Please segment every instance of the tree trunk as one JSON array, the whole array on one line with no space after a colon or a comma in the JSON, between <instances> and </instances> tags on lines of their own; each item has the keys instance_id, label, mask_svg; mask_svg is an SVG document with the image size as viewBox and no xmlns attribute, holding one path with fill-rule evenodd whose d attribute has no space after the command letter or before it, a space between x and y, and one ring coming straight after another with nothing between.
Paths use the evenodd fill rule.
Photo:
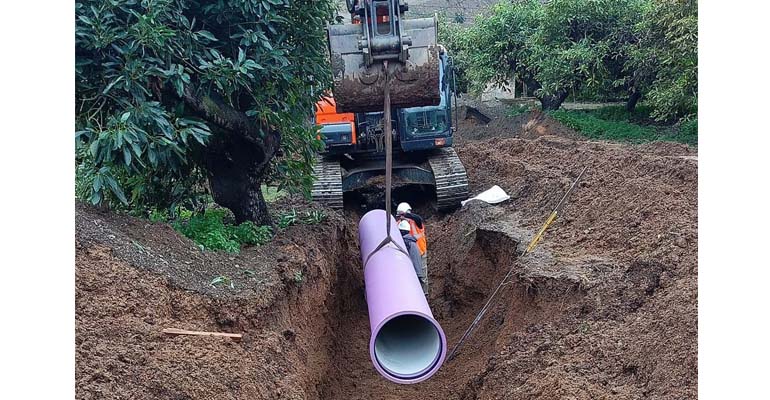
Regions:
<instances>
[{"instance_id":1,"label":"tree trunk","mask_svg":"<svg viewBox=\"0 0 770 400\"><path fill-rule=\"evenodd\" d=\"M537 98L540 100L543 111L544 110L557 110L561 105L564 101L568 95L568 91L562 90L553 95L543 96Z\"/></svg>"},{"instance_id":2,"label":"tree trunk","mask_svg":"<svg viewBox=\"0 0 770 400\"><path fill-rule=\"evenodd\" d=\"M258 144L239 135L223 133L213 135L212 140L206 148L205 155L210 186L214 200L218 204L231 210L238 224L247 221L252 221L258 225L268 225L272 224L261 189L261 185L266 171L273 154L267 155L264 148Z\"/></svg>"},{"instance_id":3,"label":"tree trunk","mask_svg":"<svg viewBox=\"0 0 770 400\"><path fill-rule=\"evenodd\" d=\"M237 223L251 221L259 225L273 225L261 190L261 185L270 163L280 149L281 134L273 127L249 117L241 111L233 108L222 101L221 97L215 94L196 94L200 92L188 84L181 99L202 118L209 122L213 132L204 151L204 159L211 191L215 202L233 212Z\"/></svg>"},{"instance_id":4,"label":"tree trunk","mask_svg":"<svg viewBox=\"0 0 770 400\"><path fill-rule=\"evenodd\" d=\"M641 97L641 93L635 90L633 90L630 94L629 98L626 104L626 110L629 112L635 111L634 110L637 104Z\"/></svg>"}]
</instances>

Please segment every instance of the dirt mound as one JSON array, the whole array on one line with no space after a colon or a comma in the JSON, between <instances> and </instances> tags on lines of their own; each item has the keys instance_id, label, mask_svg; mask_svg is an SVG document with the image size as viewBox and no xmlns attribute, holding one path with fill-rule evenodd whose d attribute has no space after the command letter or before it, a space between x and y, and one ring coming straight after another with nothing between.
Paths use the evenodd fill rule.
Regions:
<instances>
[{"instance_id":1,"label":"dirt mound","mask_svg":"<svg viewBox=\"0 0 770 400\"><path fill-rule=\"evenodd\" d=\"M463 103L464 107L471 105L491 120L485 123L467 112L461 112L459 118L458 131L455 135L455 140L459 145L463 145L470 141L475 141L493 138L512 138L517 137L531 139L543 136L557 136L571 138L577 140L583 138L572 129L563 125L546 114L536 109L515 115L511 114L511 108L501 103L490 102L486 103L473 102L469 100Z\"/></svg>"},{"instance_id":2,"label":"dirt mound","mask_svg":"<svg viewBox=\"0 0 770 400\"><path fill-rule=\"evenodd\" d=\"M88 399L110 398L183 399L214 398L315 398L320 396L316 385L324 380L334 339L328 327L337 324L339 310L352 300L334 296L335 288L350 294L360 289L360 273L352 264L358 252L353 240L337 214L332 213L325 224L317 226L294 226L267 246L246 249L238 255L218 252L203 252L167 225L103 212L84 205L76 205L76 376L77 398ZM190 337L166 337L161 332L165 327L244 333L241 343L227 339ZM211 286L211 280L223 275L230 284Z\"/></svg>"},{"instance_id":3,"label":"dirt mound","mask_svg":"<svg viewBox=\"0 0 770 400\"><path fill-rule=\"evenodd\" d=\"M477 140L493 137L513 137L517 136L520 126L526 121L526 117L522 115L515 116L511 116L508 107L497 103L481 103L471 99L465 100L460 99L459 103L458 128L454 136L455 143L460 146L468 141ZM471 106L490 119L489 123L484 123L467 112L466 106Z\"/></svg>"},{"instance_id":4,"label":"dirt mound","mask_svg":"<svg viewBox=\"0 0 770 400\"><path fill-rule=\"evenodd\" d=\"M582 139L580 135L572 129L558 122L548 115L536 109L524 114L525 121L521 126L520 130L517 136L521 138L532 139L544 136L557 136L569 138L577 140Z\"/></svg>"},{"instance_id":5,"label":"dirt mound","mask_svg":"<svg viewBox=\"0 0 770 400\"><path fill-rule=\"evenodd\" d=\"M473 202L452 214L428 213L430 305L452 348L510 267L515 273L459 354L428 381L406 386L392 384L376 374L368 355L369 327L355 231L361 210L351 206L342 214L329 211L330 219L322 225L293 227L266 246L246 249L239 255L203 251L165 225L101 212L87 206L77 206L77 365L77 398L201 398L488 399L697 398L697 154L687 147L654 144L639 146L573 140L557 122L529 114L531 139L499 136L462 141L456 148L467 169L474 194L499 184L512 198L496 206ZM536 252L520 257L521 251L584 165L589 169ZM244 340L168 337L159 332L165 327L245 333ZM213 277L229 276L234 287L209 285ZM521 125L510 129L521 133Z\"/></svg>"}]
</instances>

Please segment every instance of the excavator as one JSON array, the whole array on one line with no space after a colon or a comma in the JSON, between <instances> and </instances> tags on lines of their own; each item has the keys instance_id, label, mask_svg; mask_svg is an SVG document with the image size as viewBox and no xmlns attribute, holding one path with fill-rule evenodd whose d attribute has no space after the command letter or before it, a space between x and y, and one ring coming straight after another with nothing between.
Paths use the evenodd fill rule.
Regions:
<instances>
[{"instance_id":1,"label":"excavator","mask_svg":"<svg viewBox=\"0 0 770 400\"><path fill-rule=\"evenodd\" d=\"M452 147L457 115L453 111L454 77L451 59L444 48L437 43L437 18L402 19L409 6L402 0L347 0L347 8L351 15L351 24L331 25L327 28L333 79L333 89L316 104L315 123L320 126L320 136L326 144L314 167L315 182L311 191L314 200L332 208L343 208L343 193L367 187L375 176L386 175L386 203L390 203L390 190L393 177L400 184L417 184L435 187L437 210L446 211L459 206L468 195L468 183L465 168Z\"/></svg>"}]
</instances>

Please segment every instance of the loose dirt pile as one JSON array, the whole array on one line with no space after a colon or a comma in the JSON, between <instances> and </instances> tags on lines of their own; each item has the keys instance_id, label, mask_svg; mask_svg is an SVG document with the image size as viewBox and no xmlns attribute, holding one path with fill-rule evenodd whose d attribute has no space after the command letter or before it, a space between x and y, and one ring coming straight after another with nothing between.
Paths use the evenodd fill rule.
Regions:
<instances>
[{"instance_id":1,"label":"loose dirt pile","mask_svg":"<svg viewBox=\"0 0 770 400\"><path fill-rule=\"evenodd\" d=\"M105 213L86 206L77 206L76 298L77 398L108 398L233 399L252 398L429 399L580 399L697 398L697 154L686 146L666 144L631 146L575 140L564 127L553 128L554 121L539 122L545 131L529 138L518 138L522 125L542 117L525 113L519 125L503 132L490 128L482 135L459 133L457 151L466 166L474 194L498 184L512 196L510 201L494 206L474 202L449 216L427 211L427 203L416 207L428 216L430 304L452 347L510 267L516 272L457 357L426 382L407 386L394 385L377 375L368 358L369 329L357 243L357 207L334 214L321 226L294 226L268 245L246 249L238 255L204 252L165 225ZM520 259L520 252L583 166L590 168L564 210L535 252ZM164 336L160 331L166 327L245 333L243 340ZM227 276L234 288L208 284L217 276Z\"/></svg>"},{"instance_id":2,"label":"loose dirt pile","mask_svg":"<svg viewBox=\"0 0 770 400\"><path fill-rule=\"evenodd\" d=\"M560 136L580 140L580 135L570 128L563 125L549 116L536 109L528 112L513 115L510 108L499 102L493 101L480 103L472 100L462 100L458 115L458 133L455 137L455 142L460 146L465 145L468 141L472 141L493 138L511 138L515 137L532 139L542 136ZM465 106L471 106L490 119L487 123L474 116L474 113L467 110Z\"/></svg>"}]
</instances>

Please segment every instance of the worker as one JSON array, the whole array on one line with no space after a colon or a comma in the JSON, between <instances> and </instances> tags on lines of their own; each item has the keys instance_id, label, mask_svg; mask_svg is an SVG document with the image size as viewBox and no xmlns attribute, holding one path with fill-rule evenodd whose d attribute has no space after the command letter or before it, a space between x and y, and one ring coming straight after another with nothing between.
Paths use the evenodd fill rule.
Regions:
<instances>
[{"instance_id":1,"label":"worker","mask_svg":"<svg viewBox=\"0 0 770 400\"><path fill-rule=\"evenodd\" d=\"M398 204L396 213L398 221L407 221L410 226L410 234L416 239L416 243L421 255L422 273L425 278L426 284L427 286L427 241L425 235L425 231L424 220L418 215L412 212L411 206L407 202L403 202Z\"/></svg>"},{"instance_id":2,"label":"worker","mask_svg":"<svg viewBox=\"0 0 770 400\"><path fill-rule=\"evenodd\" d=\"M398 224L398 228L404 241L409 256L425 296L428 292L427 287L427 283L424 269L422 267L422 258L419 252L415 237L410 232L411 226L407 220L401 220Z\"/></svg>"}]
</instances>

